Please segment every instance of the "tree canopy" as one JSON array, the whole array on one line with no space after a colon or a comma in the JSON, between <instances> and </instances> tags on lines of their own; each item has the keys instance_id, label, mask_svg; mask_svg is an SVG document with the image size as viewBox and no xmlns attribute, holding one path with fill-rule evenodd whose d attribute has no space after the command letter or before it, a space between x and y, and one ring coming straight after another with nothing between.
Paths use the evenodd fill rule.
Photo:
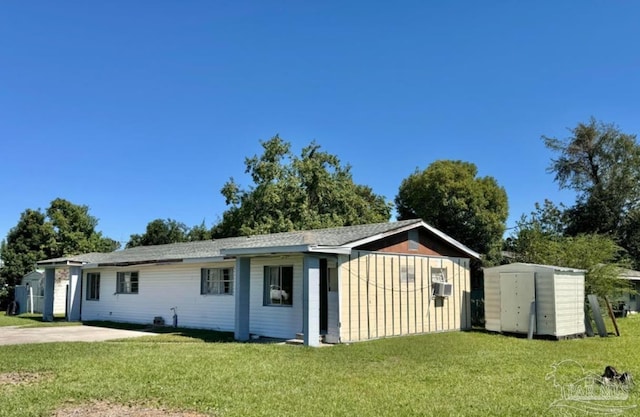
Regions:
<instances>
[{"instance_id":1,"label":"tree canopy","mask_svg":"<svg viewBox=\"0 0 640 417\"><path fill-rule=\"evenodd\" d=\"M206 228L204 222L192 228L187 227L185 224L172 219L157 219L147 223L145 234L134 234L130 236L130 239L126 246L128 248L139 246L144 246L183 242L189 241L206 240L211 238L210 230Z\"/></svg>"},{"instance_id":2,"label":"tree canopy","mask_svg":"<svg viewBox=\"0 0 640 417\"><path fill-rule=\"evenodd\" d=\"M389 221L392 207L383 196L376 195L370 187L354 183L349 165L342 166L337 156L325 152L314 142L304 148L299 157L292 153L290 144L277 135L267 141L260 141L263 148L262 155L245 159L245 173L249 174L253 182L251 187L244 189L232 177L223 187L221 191L229 208L223 213L221 221L212 229L213 237L225 237L353 225Z\"/></svg>"},{"instance_id":3,"label":"tree canopy","mask_svg":"<svg viewBox=\"0 0 640 417\"><path fill-rule=\"evenodd\" d=\"M541 137L547 147L559 155L557 159L553 159L548 171L555 174L555 179L561 187L574 190L577 194L576 203L565 211L565 233L570 236L595 233L609 235L619 245L628 251L636 260L636 267L640 267L640 243L638 243L640 220L640 147L637 143L635 135L623 133L616 125L599 122L592 117L588 123L580 123L574 128L570 130L571 136L563 140L545 136Z\"/></svg>"},{"instance_id":4,"label":"tree canopy","mask_svg":"<svg viewBox=\"0 0 640 417\"><path fill-rule=\"evenodd\" d=\"M508 212L508 205L506 192L493 177L477 177L477 167L471 162L440 160L433 163L423 171L416 171L402 181L395 201L399 219L421 218L474 250L487 255L486 261L490 263L498 258Z\"/></svg>"},{"instance_id":5,"label":"tree canopy","mask_svg":"<svg viewBox=\"0 0 640 417\"><path fill-rule=\"evenodd\" d=\"M511 244L509 248L515 257L515 261L530 263L553 265L581 269L585 270L585 288L586 294L594 293L602 296L613 295L629 289L629 281L618 279L621 268L627 268L630 264L625 252L613 239L605 235L592 233L569 236L565 234L562 225L564 213L561 208L546 200L543 206L536 204L536 210L528 216L522 216L517 224L515 238L510 240Z\"/></svg>"},{"instance_id":6,"label":"tree canopy","mask_svg":"<svg viewBox=\"0 0 640 417\"><path fill-rule=\"evenodd\" d=\"M40 260L88 252L107 252L117 249L118 245L114 240L103 237L101 233L96 231L97 219L89 214L89 210L87 206L73 204L66 200L58 198L52 201L46 211L27 209L22 213L18 222L9 232L2 250L3 267L0 271L0 275L5 283L11 287L19 283L22 277L35 268L35 263Z\"/></svg>"}]
</instances>

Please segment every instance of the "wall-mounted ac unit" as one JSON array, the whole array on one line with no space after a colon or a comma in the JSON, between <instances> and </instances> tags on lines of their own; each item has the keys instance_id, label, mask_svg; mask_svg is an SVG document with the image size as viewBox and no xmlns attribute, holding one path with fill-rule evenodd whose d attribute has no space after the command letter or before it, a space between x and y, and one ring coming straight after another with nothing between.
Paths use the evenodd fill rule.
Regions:
<instances>
[{"instance_id":1,"label":"wall-mounted ac unit","mask_svg":"<svg viewBox=\"0 0 640 417\"><path fill-rule=\"evenodd\" d=\"M439 297L448 297L452 295L453 288L452 287L452 283L444 282L434 282L432 283L433 289L433 295Z\"/></svg>"}]
</instances>

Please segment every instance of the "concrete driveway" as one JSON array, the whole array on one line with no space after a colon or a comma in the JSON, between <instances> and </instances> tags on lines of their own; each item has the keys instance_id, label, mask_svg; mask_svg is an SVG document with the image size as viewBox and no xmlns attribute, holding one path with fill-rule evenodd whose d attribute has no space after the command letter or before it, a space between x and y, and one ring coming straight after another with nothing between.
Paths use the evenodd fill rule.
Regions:
<instances>
[{"instance_id":1,"label":"concrete driveway","mask_svg":"<svg viewBox=\"0 0 640 417\"><path fill-rule=\"evenodd\" d=\"M37 327L0 327L0 345L6 345L36 343L63 342L95 342L126 338L131 338L143 336L153 336L157 334L147 332L116 329L79 325L77 326Z\"/></svg>"}]
</instances>

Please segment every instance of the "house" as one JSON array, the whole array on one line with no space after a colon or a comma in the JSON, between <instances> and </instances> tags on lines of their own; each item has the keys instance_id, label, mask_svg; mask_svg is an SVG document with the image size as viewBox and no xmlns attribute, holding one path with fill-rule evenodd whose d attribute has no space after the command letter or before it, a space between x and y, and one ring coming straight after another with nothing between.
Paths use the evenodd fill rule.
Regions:
<instances>
[{"instance_id":1,"label":"house","mask_svg":"<svg viewBox=\"0 0 640 417\"><path fill-rule=\"evenodd\" d=\"M629 269L623 269L620 273L619 278L629 281L631 291L626 292L614 301L611 302L614 304L614 309L624 312L629 312L636 313L640 311L640 300L638 300L638 294L640 294L640 271L637 271Z\"/></svg>"},{"instance_id":2,"label":"house","mask_svg":"<svg viewBox=\"0 0 640 417\"><path fill-rule=\"evenodd\" d=\"M159 315L169 324L175 307L180 326L234 332L237 340L248 340L252 337L294 338L296 334L303 333L305 345L319 345L321 336L328 343L349 342L392 336L465 329L470 328L470 259L479 259L479 254L420 219L374 224L132 248L108 253L94 253L39 261L38 266L45 269L45 320L50 320L52 301L48 295L53 286L54 269L67 268L70 276L69 320L104 320L150 324Z\"/></svg>"},{"instance_id":3,"label":"house","mask_svg":"<svg viewBox=\"0 0 640 417\"><path fill-rule=\"evenodd\" d=\"M21 280L21 285L16 287L16 301L18 302L20 313L43 313L44 297L44 270L38 269L27 273ZM57 269L55 275L53 301L54 299L53 310L53 315L63 315L66 313L67 289L69 281L67 268Z\"/></svg>"}]
</instances>

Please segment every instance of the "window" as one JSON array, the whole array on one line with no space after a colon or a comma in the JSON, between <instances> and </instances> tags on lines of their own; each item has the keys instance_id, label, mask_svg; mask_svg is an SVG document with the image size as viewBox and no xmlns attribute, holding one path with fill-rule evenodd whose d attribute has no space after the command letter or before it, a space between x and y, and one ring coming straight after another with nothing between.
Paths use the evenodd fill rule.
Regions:
<instances>
[{"instance_id":1,"label":"window","mask_svg":"<svg viewBox=\"0 0 640 417\"><path fill-rule=\"evenodd\" d=\"M87 273L86 276L87 280L86 297L87 300L99 300L100 296L100 273Z\"/></svg>"},{"instance_id":2,"label":"window","mask_svg":"<svg viewBox=\"0 0 640 417\"><path fill-rule=\"evenodd\" d=\"M447 272L446 268L431 268L431 281L434 282L447 282Z\"/></svg>"},{"instance_id":3,"label":"window","mask_svg":"<svg viewBox=\"0 0 640 417\"><path fill-rule=\"evenodd\" d=\"M138 272L117 272L117 278L116 293L123 294L137 294L139 289L139 282Z\"/></svg>"},{"instance_id":4,"label":"window","mask_svg":"<svg viewBox=\"0 0 640 417\"><path fill-rule=\"evenodd\" d=\"M234 279L233 268L210 268L201 270L201 294L224 294L233 295L233 283Z\"/></svg>"},{"instance_id":5,"label":"window","mask_svg":"<svg viewBox=\"0 0 640 417\"><path fill-rule=\"evenodd\" d=\"M407 264L401 266L400 274L401 278L401 282L406 284L415 282L415 268L413 263L408 264L410 263L407 262Z\"/></svg>"},{"instance_id":6,"label":"window","mask_svg":"<svg viewBox=\"0 0 640 417\"><path fill-rule=\"evenodd\" d=\"M292 306L293 290L293 266L266 266L264 273L264 305L283 306Z\"/></svg>"}]
</instances>

